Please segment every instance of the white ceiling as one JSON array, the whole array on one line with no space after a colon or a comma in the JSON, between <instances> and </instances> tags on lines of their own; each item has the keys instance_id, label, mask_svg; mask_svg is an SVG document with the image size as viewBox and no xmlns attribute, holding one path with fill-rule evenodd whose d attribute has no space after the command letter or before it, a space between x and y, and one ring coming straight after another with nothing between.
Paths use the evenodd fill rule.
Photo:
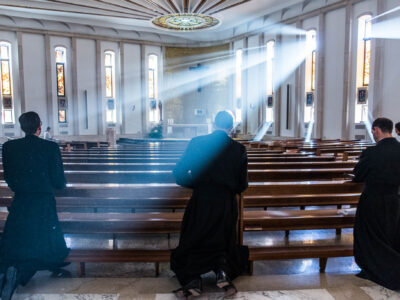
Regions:
<instances>
[{"instance_id":1,"label":"white ceiling","mask_svg":"<svg viewBox=\"0 0 400 300\"><path fill-rule=\"evenodd\" d=\"M78 0L0 0L0 25L13 25L19 27L41 27L47 29L54 27L56 22L63 24L66 31L79 31L78 26L87 26L97 34L101 34L100 28L112 30L113 34L125 36L128 32L135 33L139 39L149 39L150 34L156 37L161 41L192 42L213 42L231 39L240 32L240 27L251 28L252 24L256 23L262 26L269 15L276 14L282 17L284 13L293 8L301 8L300 13L309 7L326 5L339 0L86 0L82 1ZM182 33L162 30L154 27L150 20L164 13L185 12L198 12L212 15L222 22L218 27L198 32ZM26 21L27 20L36 21L35 25Z\"/></svg>"}]
</instances>

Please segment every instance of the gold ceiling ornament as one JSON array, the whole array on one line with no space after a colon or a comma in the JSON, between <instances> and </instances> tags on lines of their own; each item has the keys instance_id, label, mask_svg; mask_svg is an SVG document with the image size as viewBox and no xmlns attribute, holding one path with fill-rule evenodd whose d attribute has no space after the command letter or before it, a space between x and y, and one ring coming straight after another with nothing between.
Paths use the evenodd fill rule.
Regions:
<instances>
[{"instance_id":1,"label":"gold ceiling ornament","mask_svg":"<svg viewBox=\"0 0 400 300\"><path fill-rule=\"evenodd\" d=\"M195 13L175 13L173 14L164 15L154 18L152 21L153 24L158 27L163 29L184 32L206 29L219 25L220 21L217 19L208 15L206 15Z\"/></svg>"}]
</instances>

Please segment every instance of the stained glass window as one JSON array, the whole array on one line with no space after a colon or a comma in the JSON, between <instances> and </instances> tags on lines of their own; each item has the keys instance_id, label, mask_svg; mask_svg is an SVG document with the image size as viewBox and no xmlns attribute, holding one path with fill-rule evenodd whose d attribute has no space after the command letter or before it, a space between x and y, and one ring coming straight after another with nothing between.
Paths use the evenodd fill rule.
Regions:
<instances>
[{"instance_id":1,"label":"stained glass window","mask_svg":"<svg viewBox=\"0 0 400 300\"><path fill-rule=\"evenodd\" d=\"M370 69L371 49L371 34L372 26L371 19L367 18L365 21L364 43L364 52L363 73L363 86L367 86L369 85L370 73Z\"/></svg>"},{"instance_id":2,"label":"stained glass window","mask_svg":"<svg viewBox=\"0 0 400 300\"><path fill-rule=\"evenodd\" d=\"M315 73L316 57L316 51L314 51L316 50L312 51L312 55L311 68L311 90L314 91L315 89Z\"/></svg>"},{"instance_id":3,"label":"stained glass window","mask_svg":"<svg viewBox=\"0 0 400 300\"><path fill-rule=\"evenodd\" d=\"M0 42L0 86L2 105L2 123L14 123L14 112L13 107L12 88L11 65L11 44L7 42Z\"/></svg>"},{"instance_id":4,"label":"stained glass window","mask_svg":"<svg viewBox=\"0 0 400 300\"><path fill-rule=\"evenodd\" d=\"M116 123L116 111L115 90L115 53L112 51L105 51L104 59L105 75L105 94L107 99L108 99L106 111L106 121L109 123ZM109 103L114 103L111 107Z\"/></svg>"},{"instance_id":5,"label":"stained glass window","mask_svg":"<svg viewBox=\"0 0 400 300\"><path fill-rule=\"evenodd\" d=\"M149 109L150 107L149 114L149 120L152 122L159 122L161 118L161 112L159 108L158 89L158 56L154 54L148 55L148 89Z\"/></svg>"},{"instance_id":6,"label":"stained glass window","mask_svg":"<svg viewBox=\"0 0 400 300\"><path fill-rule=\"evenodd\" d=\"M114 97L114 69L114 53L112 52L106 52L105 55L105 77L106 97L110 98Z\"/></svg>"},{"instance_id":7,"label":"stained glass window","mask_svg":"<svg viewBox=\"0 0 400 300\"><path fill-rule=\"evenodd\" d=\"M64 67L64 63L56 63L57 81L57 96L65 96L65 78Z\"/></svg>"},{"instance_id":8,"label":"stained glass window","mask_svg":"<svg viewBox=\"0 0 400 300\"><path fill-rule=\"evenodd\" d=\"M306 32L306 60L305 64L306 68L305 73L305 92L304 115L304 123L308 123L313 122L314 116L314 101L309 102L310 96L312 99L313 95L312 92L314 92L316 87L316 59L317 41L316 34L318 33L313 29Z\"/></svg>"},{"instance_id":9,"label":"stained glass window","mask_svg":"<svg viewBox=\"0 0 400 300\"><path fill-rule=\"evenodd\" d=\"M9 61L7 60L2 60L1 63L1 71L2 89L2 94L5 95L11 95L11 85L10 72L10 68Z\"/></svg>"},{"instance_id":10,"label":"stained glass window","mask_svg":"<svg viewBox=\"0 0 400 300\"><path fill-rule=\"evenodd\" d=\"M65 123L67 122L66 115L66 110L62 109L58 111L58 122L61 123Z\"/></svg>"},{"instance_id":11,"label":"stained glass window","mask_svg":"<svg viewBox=\"0 0 400 300\"><path fill-rule=\"evenodd\" d=\"M356 90L362 87L368 87L370 82L371 62L371 34L372 28L371 15L364 15L358 18L358 35L357 58L357 64L356 79L357 77ZM355 109L355 123L359 123L368 121L368 96L361 102L359 98L357 93Z\"/></svg>"}]
</instances>

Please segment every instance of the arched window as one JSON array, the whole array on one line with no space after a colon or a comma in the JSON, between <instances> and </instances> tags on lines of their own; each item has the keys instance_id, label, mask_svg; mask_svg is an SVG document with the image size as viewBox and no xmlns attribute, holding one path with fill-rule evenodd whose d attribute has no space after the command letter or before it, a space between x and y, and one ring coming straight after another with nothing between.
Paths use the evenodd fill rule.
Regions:
<instances>
[{"instance_id":1,"label":"arched window","mask_svg":"<svg viewBox=\"0 0 400 300\"><path fill-rule=\"evenodd\" d=\"M306 59L305 82L305 87L306 97L304 113L304 122L307 123L313 122L314 108L314 94L316 83L316 78L315 74L316 66L316 53L317 47L316 30L309 30L306 34Z\"/></svg>"},{"instance_id":2,"label":"arched window","mask_svg":"<svg viewBox=\"0 0 400 300\"><path fill-rule=\"evenodd\" d=\"M106 119L107 123L116 123L116 111L115 88L115 53L112 51L105 51L104 59L105 75L105 89L106 89L105 93L107 100Z\"/></svg>"},{"instance_id":3,"label":"arched window","mask_svg":"<svg viewBox=\"0 0 400 300\"><path fill-rule=\"evenodd\" d=\"M12 87L11 64L11 44L7 42L0 41L0 54L1 76L0 84L1 88L2 108L3 114L2 123L5 124L7 123L10 124L14 123L14 115L13 102Z\"/></svg>"},{"instance_id":4,"label":"arched window","mask_svg":"<svg viewBox=\"0 0 400 300\"><path fill-rule=\"evenodd\" d=\"M275 53L275 41L271 40L266 45L266 85L267 99L266 118L266 122L274 122L273 103L274 101L273 96L274 92L273 81L273 69Z\"/></svg>"},{"instance_id":5,"label":"arched window","mask_svg":"<svg viewBox=\"0 0 400 300\"><path fill-rule=\"evenodd\" d=\"M148 56L148 96L150 109L149 112L149 120L152 122L160 122L160 111L158 103L158 56L153 54Z\"/></svg>"},{"instance_id":6,"label":"arched window","mask_svg":"<svg viewBox=\"0 0 400 300\"><path fill-rule=\"evenodd\" d=\"M371 15L362 15L358 20L358 31L357 54L357 76L356 74L357 82L357 97L355 109L355 123L359 123L364 122L368 120L368 88L370 80L370 70L371 48L371 32L372 28Z\"/></svg>"},{"instance_id":7,"label":"arched window","mask_svg":"<svg viewBox=\"0 0 400 300\"><path fill-rule=\"evenodd\" d=\"M236 105L235 114L236 122L239 122L238 123L242 121L242 79L243 59L243 51L242 49L238 49L235 56L236 58L236 82L235 87Z\"/></svg>"},{"instance_id":8,"label":"arched window","mask_svg":"<svg viewBox=\"0 0 400 300\"><path fill-rule=\"evenodd\" d=\"M66 94L65 79L66 57L66 48L62 47L56 47L55 50L56 74L57 89L58 107L58 123L67 123L67 103Z\"/></svg>"}]
</instances>

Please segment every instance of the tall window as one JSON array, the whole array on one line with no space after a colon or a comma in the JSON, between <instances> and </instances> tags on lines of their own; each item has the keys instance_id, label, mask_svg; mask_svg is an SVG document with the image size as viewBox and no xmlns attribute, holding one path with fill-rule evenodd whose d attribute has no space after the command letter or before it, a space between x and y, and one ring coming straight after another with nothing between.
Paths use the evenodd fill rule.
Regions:
<instances>
[{"instance_id":1,"label":"tall window","mask_svg":"<svg viewBox=\"0 0 400 300\"><path fill-rule=\"evenodd\" d=\"M235 94L236 98L235 109L235 114L236 122L241 122L242 120L242 79L243 59L243 51L244 50L240 49L236 51L236 70L235 74L236 74Z\"/></svg>"},{"instance_id":2,"label":"tall window","mask_svg":"<svg viewBox=\"0 0 400 300\"><path fill-rule=\"evenodd\" d=\"M316 30L309 30L306 34L306 59L305 82L305 89L306 97L304 113L304 122L309 123L313 121L314 111L314 92L316 84L315 72L316 62L316 53L317 47Z\"/></svg>"},{"instance_id":3,"label":"tall window","mask_svg":"<svg viewBox=\"0 0 400 300\"><path fill-rule=\"evenodd\" d=\"M66 94L65 79L66 57L66 48L62 47L55 47L56 73L57 90L58 108L58 123L67 123L67 103Z\"/></svg>"},{"instance_id":4,"label":"tall window","mask_svg":"<svg viewBox=\"0 0 400 300\"><path fill-rule=\"evenodd\" d=\"M150 109L149 110L149 120L152 122L160 122L160 114L161 112L158 105L158 55L151 54L148 58L148 96Z\"/></svg>"},{"instance_id":5,"label":"tall window","mask_svg":"<svg viewBox=\"0 0 400 300\"><path fill-rule=\"evenodd\" d=\"M3 124L14 124L14 116L13 101L12 88L11 65L11 44L7 42L0 42L0 56L1 74L0 87L1 91L2 109L3 114L2 119Z\"/></svg>"},{"instance_id":6,"label":"tall window","mask_svg":"<svg viewBox=\"0 0 400 300\"><path fill-rule=\"evenodd\" d=\"M116 123L116 111L115 88L115 53L112 51L105 51L105 61L104 65L105 69L105 87L106 91L105 92L107 101L106 118L107 123Z\"/></svg>"},{"instance_id":7,"label":"tall window","mask_svg":"<svg viewBox=\"0 0 400 300\"><path fill-rule=\"evenodd\" d=\"M267 43L266 48L267 51L266 56L266 77L267 99L266 118L266 122L272 122L274 121L273 104L274 101L273 96L274 92L273 83L273 68L275 52L275 41L272 40Z\"/></svg>"},{"instance_id":8,"label":"tall window","mask_svg":"<svg viewBox=\"0 0 400 300\"><path fill-rule=\"evenodd\" d=\"M370 69L371 47L371 32L372 28L371 15L362 15L358 20L358 34L357 57L357 97L355 109L355 123L360 123L368 120L368 88L370 80Z\"/></svg>"}]
</instances>

